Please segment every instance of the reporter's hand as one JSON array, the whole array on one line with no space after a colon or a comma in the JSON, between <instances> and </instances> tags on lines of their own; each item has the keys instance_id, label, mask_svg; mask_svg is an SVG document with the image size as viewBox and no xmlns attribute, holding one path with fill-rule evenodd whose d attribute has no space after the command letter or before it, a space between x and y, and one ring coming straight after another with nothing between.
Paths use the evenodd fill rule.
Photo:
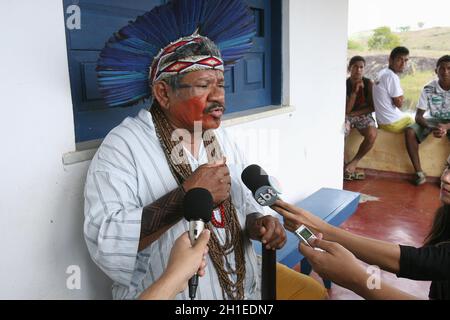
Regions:
<instances>
[{"instance_id":1,"label":"reporter's hand","mask_svg":"<svg viewBox=\"0 0 450 320\"><path fill-rule=\"evenodd\" d=\"M208 248L207 245L210 238L210 230L205 229L192 247L191 245L188 233L187 231L177 239L171 251L167 267L164 273L164 277L170 277L177 282L177 292L180 292L186 289L189 279L196 273L200 276L205 275L206 261L206 256L208 252Z\"/></svg>"},{"instance_id":2,"label":"reporter's hand","mask_svg":"<svg viewBox=\"0 0 450 320\"><path fill-rule=\"evenodd\" d=\"M335 283L343 287L353 290L357 287L365 285L368 276L363 267L354 255L340 244L320 239L323 235L319 235L318 239L311 244L316 248L320 248L326 251L319 251L300 242L299 250L308 260L314 270L324 279L330 280Z\"/></svg>"},{"instance_id":3,"label":"reporter's hand","mask_svg":"<svg viewBox=\"0 0 450 320\"><path fill-rule=\"evenodd\" d=\"M226 164L226 159L224 159L223 163L215 164L206 164L201 166L183 183L183 187L186 192L194 188L203 188L209 191L213 197L213 201L216 205L221 203L230 196L231 180L229 170Z\"/></svg>"},{"instance_id":4,"label":"reporter's hand","mask_svg":"<svg viewBox=\"0 0 450 320\"><path fill-rule=\"evenodd\" d=\"M286 234L285 230L277 218L267 215L256 219L254 229L255 227L254 238L259 239L265 245L266 249L270 250L274 250L282 248L285 244L287 240Z\"/></svg>"},{"instance_id":5,"label":"reporter's hand","mask_svg":"<svg viewBox=\"0 0 450 320\"><path fill-rule=\"evenodd\" d=\"M304 225L311 229L315 233L321 233L326 234L330 225L318 217L311 213L305 210L285 202L281 200L277 200L271 208L284 217L284 225L287 230L293 232L297 229L302 225Z\"/></svg>"}]
</instances>

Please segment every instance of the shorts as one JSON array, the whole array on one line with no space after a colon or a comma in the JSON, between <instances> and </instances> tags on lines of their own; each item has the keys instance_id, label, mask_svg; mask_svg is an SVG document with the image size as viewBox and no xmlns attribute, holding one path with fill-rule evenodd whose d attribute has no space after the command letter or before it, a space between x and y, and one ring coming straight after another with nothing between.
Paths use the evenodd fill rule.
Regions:
<instances>
[{"instance_id":1,"label":"shorts","mask_svg":"<svg viewBox=\"0 0 450 320\"><path fill-rule=\"evenodd\" d=\"M390 124L379 124L379 128L389 132L396 133L400 133L404 132L405 129L415 123L414 119L408 116L405 117L397 121Z\"/></svg>"},{"instance_id":2,"label":"shorts","mask_svg":"<svg viewBox=\"0 0 450 320\"><path fill-rule=\"evenodd\" d=\"M355 128L359 130L365 129L369 127L375 127L376 129L376 123L371 113L367 114L358 116L346 116L345 123L345 136L348 136L352 128Z\"/></svg>"},{"instance_id":3,"label":"shorts","mask_svg":"<svg viewBox=\"0 0 450 320\"><path fill-rule=\"evenodd\" d=\"M409 126L409 127L413 129L416 135L417 141L420 143L422 143L432 131L432 129L426 128L423 127L416 123L413 124ZM432 125L430 126L435 126L441 123L446 124L450 122L450 120L444 120L433 118L427 118L426 120L428 124ZM450 129L447 133L447 138L449 138L450 140Z\"/></svg>"}]
</instances>

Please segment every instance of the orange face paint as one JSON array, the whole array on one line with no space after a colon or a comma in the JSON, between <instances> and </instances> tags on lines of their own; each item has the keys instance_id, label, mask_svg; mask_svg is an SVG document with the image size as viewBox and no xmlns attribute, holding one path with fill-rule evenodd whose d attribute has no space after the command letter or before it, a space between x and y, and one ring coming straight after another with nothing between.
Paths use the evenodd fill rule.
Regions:
<instances>
[{"instance_id":1,"label":"orange face paint","mask_svg":"<svg viewBox=\"0 0 450 320\"><path fill-rule=\"evenodd\" d=\"M193 131L195 122L201 122L203 131L211 129L216 129L220 126L223 113L224 112L225 94L223 87L223 74L217 71L207 70L205 71L198 71L187 74L183 79L185 87L174 92L170 92L169 115L171 121L174 126L178 128L182 128Z\"/></svg>"},{"instance_id":2,"label":"orange face paint","mask_svg":"<svg viewBox=\"0 0 450 320\"><path fill-rule=\"evenodd\" d=\"M207 100L207 96L196 96L198 97L193 97L186 100L184 102L176 111L174 110L173 114L179 121L182 125L182 127L187 129L192 130L194 125L194 122L201 121L203 130L215 129L219 127L221 122L221 116L222 116L219 112L211 114L204 113L208 106ZM212 105L213 103L208 104Z\"/></svg>"}]
</instances>

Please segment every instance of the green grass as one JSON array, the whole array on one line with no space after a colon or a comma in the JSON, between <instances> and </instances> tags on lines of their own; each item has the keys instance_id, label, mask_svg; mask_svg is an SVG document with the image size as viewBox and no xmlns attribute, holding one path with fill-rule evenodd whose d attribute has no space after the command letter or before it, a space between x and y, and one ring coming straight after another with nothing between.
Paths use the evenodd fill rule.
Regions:
<instances>
[{"instance_id":1,"label":"green grass","mask_svg":"<svg viewBox=\"0 0 450 320\"><path fill-rule=\"evenodd\" d=\"M429 81L433 80L436 76L434 71L430 71L416 72L413 74L405 76L401 78L401 85L404 91L404 95L405 99L404 105L402 109L410 111L414 111L415 110L421 93L423 88Z\"/></svg>"}]
</instances>

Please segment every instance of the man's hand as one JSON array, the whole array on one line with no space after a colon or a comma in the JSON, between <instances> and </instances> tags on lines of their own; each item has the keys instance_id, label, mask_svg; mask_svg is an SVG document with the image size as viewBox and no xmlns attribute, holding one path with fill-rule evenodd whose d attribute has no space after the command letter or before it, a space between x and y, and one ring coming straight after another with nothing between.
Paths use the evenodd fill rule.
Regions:
<instances>
[{"instance_id":1,"label":"man's hand","mask_svg":"<svg viewBox=\"0 0 450 320\"><path fill-rule=\"evenodd\" d=\"M447 134L447 130L449 129L447 124L443 124L439 123L434 129L433 127L432 133L433 131L433 136L437 138L441 138L445 136Z\"/></svg>"},{"instance_id":2,"label":"man's hand","mask_svg":"<svg viewBox=\"0 0 450 320\"><path fill-rule=\"evenodd\" d=\"M404 97L403 96L399 96L399 97L392 98L392 101L395 106L400 109L401 108L402 108L404 100Z\"/></svg>"},{"instance_id":3,"label":"man's hand","mask_svg":"<svg viewBox=\"0 0 450 320\"><path fill-rule=\"evenodd\" d=\"M285 230L277 218L268 215L257 218L252 221L251 225L248 225L248 231L251 239L259 240L266 245L266 249L270 250L270 249L274 250L282 248L285 244L287 240L286 234Z\"/></svg>"},{"instance_id":4,"label":"man's hand","mask_svg":"<svg viewBox=\"0 0 450 320\"><path fill-rule=\"evenodd\" d=\"M206 164L199 167L183 184L183 189L187 192L194 188L202 188L207 189L211 193L213 200L216 205L221 203L228 198L230 194L231 184L231 179L230 175L229 170L224 161L223 163L217 164Z\"/></svg>"},{"instance_id":5,"label":"man's hand","mask_svg":"<svg viewBox=\"0 0 450 320\"><path fill-rule=\"evenodd\" d=\"M338 243L326 241L321 239L322 235L318 234L318 239L311 244L316 248L320 248L326 251L318 251L300 242L299 250L308 260L314 270L324 279L330 280L341 286L353 290L358 286L365 285L365 282L368 276L364 269L354 255L349 251Z\"/></svg>"},{"instance_id":6,"label":"man's hand","mask_svg":"<svg viewBox=\"0 0 450 320\"><path fill-rule=\"evenodd\" d=\"M352 93L357 94L358 94L359 91L364 88L364 83L362 79L358 80L354 83Z\"/></svg>"}]
</instances>

